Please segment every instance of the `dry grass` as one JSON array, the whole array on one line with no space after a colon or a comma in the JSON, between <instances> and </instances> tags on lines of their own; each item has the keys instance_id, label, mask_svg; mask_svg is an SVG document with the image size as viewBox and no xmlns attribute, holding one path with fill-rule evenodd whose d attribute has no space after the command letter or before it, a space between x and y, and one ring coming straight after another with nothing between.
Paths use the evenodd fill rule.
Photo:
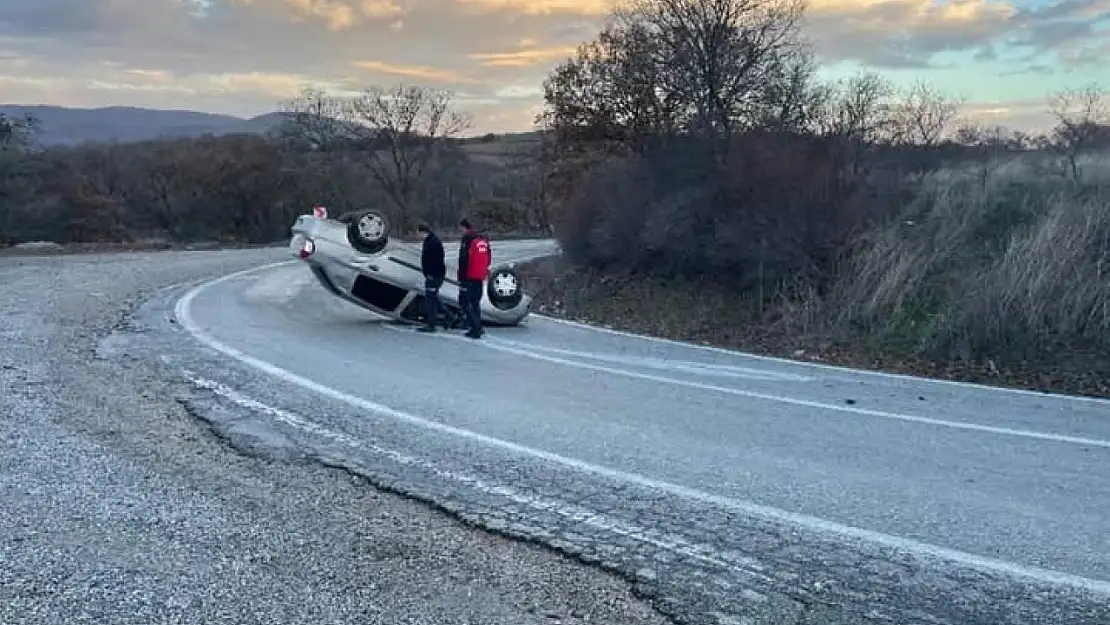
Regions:
<instances>
[{"instance_id":1,"label":"dry grass","mask_svg":"<svg viewBox=\"0 0 1110 625\"><path fill-rule=\"evenodd\" d=\"M515 159L532 157L539 151L540 139L538 135L526 133L499 136L490 141L478 141L472 140L461 144L461 148L473 161L494 166L502 167L506 166Z\"/></svg>"},{"instance_id":2,"label":"dry grass","mask_svg":"<svg viewBox=\"0 0 1110 625\"><path fill-rule=\"evenodd\" d=\"M1110 193L1100 180L1082 186L1032 175L1027 164L1017 163L998 169L984 183L975 177L947 171L927 181L917 201L907 208L902 218L862 238L834 290L837 327L869 337L876 349L909 355L945 358L1018 360L1043 357L1057 350L1100 348L1110 328Z\"/></svg>"}]
</instances>

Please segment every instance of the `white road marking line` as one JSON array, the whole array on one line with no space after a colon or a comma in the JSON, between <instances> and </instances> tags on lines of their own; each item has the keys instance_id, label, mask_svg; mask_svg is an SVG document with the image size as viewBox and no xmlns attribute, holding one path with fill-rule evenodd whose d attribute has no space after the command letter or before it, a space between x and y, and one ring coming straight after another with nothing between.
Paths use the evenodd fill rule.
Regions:
<instances>
[{"instance_id":1,"label":"white road marking line","mask_svg":"<svg viewBox=\"0 0 1110 625\"><path fill-rule=\"evenodd\" d=\"M622 369L543 354L502 344L499 340L486 338L476 341L456 335L439 333L432 335L453 340L473 342L486 348L556 364L618 376L749 398L823 410L957 429L1061 443L1110 449L1110 440L1106 440L992 426L924 417L788 397L681 379ZM411 331L410 329L386 326L395 331Z\"/></svg>"},{"instance_id":2,"label":"white road marking line","mask_svg":"<svg viewBox=\"0 0 1110 625\"><path fill-rule=\"evenodd\" d=\"M439 468L433 463L332 430L295 413L257 401L221 383L204 378L189 370L184 370L185 376L198 388L210 391L242 408L267 416L288 426L350 448L386 457L397 463L426 470L441 478L462 484L484 493L500 496L520 505L544 512L551 512L570 520L586 524L600 530L628 538L715 566L741 572L771 583L775 580L761 573L765 568L756 561L738 554L734 555L703 544L692 543L682 538L630 524L586 508L559 500L529 495L508 486L493 484L472 476Z\"/></svg>"},{"instance_id":3,"label":"white road marking line","mask_svg":"<svg viewBox=\"0 0 1110 625\"><path fill-rule=\"evenodd\" d=\"M529 317L533 317L540 321L572 327L587 332L595 332L688 349L729 356L735 358L769 362L785 366L806 367L833 372L848 376L857 375L924 384L934 384L1008 394L1012 394L1035 397L1045 400L1059 400L1106 405L1110 410L1110 400L1102 398L1056 393L1047 393L1023 389L992 386L983 384L917 376L865 369L860 369L824 363L775 357L645 335L568 320L533 312Z\"/></svg>"},{"instance_id":4,"label":"white road marking line","mask_svg":"<svg viewBox=\"0 0 1110 625\"><path fill-rule=\"evenodd\" d=\"M154 293L158 300L162 304L168 304L175 296L173 292L182 288L199 284L204 282L208 279L202 278L179 282L156 289ZM172 311L168 309L162 312L163 319L169 323L174 323L174 315Z\"/></svg>"},{"instance_id":5,"label":"white road marking line","mask_svg":"<svg viewBox=\"0 0 1110 625\"><path fill-rule=\"evenodd\" d=\"M570 350L497 338L497 342L511 347L544 352L576 358L606 362L614 364L654 369L679 373L689 373L704 376L751 379L755 380L785 382L811 382L817 379L813 377L724 364L617 354L609 354L601 352Z\"/></svg>"},{"instance_id":6,"label":"white road marking line","mask_svg":"<svg viewBox=\"0 0 1110 625\"><path fill-rule=\"evenodd\" d=\"M714 494L636 474L605 467L429 420L374 402L348 394L295 374L273 364L250 356L216 340L201 329L192 318L190 308L196 297L208 289L228 281L284 263L275 263L234 273L193 288L176 303L175 313L182 327L199 342L215 351L284 381L363 410L392 418L415 426L547 461L586 473L651 489L751 516L795 525L806 529L874 543L898 550L945 560L966 566L1028 579L1039 582L1074 587L1110 596L1110 581L1092 579L1077 575L1014 563L847 525Z\"/></svg>"}]
</instances>

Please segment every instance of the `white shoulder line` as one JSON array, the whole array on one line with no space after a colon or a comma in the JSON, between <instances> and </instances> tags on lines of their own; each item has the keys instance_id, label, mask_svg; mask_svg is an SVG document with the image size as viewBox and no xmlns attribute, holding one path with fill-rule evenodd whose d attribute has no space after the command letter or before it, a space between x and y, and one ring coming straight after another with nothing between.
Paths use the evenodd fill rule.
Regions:
<instances>
[{"instance_id":1,"label":"white shoulder line","mask_svg":"<svg viewBox=\"0 0 1110 625\"><path fill-rule=\"evenodd\" d=\"M482 347L555 364L612 375L724 394L809 408L907 422L1008 436L1110 449L1110 440L1099 439L987 425L912 415L802 399L780 395L751 391L714 384L629 370L539 353L512 346L498 339L483 339L475 345ZM450 334L439 334L441 338L459 341L473 342L473 340ZM410 329L387 326L389 330L406 332Z\"/></svg>"},{"instance_id":2,"label":"white shoulder line","mask_svg":"<svg viewBox=\"0 0 1110 625\"><path fill-rule=\"evenodd\" d=\"M494 484L473 476L440 468L434 463L371 443L324 427L301 415L256 401L223 384L201 377L186 369L185 375L198 387L209 391L243 408L272 418L286 425L331 441L352 449L363 450L386 457L399 464L418 467L447 480L456 482L465 488L470 488L544 512L551 512L577 522L582 522L598 529L641 542L716 566L742 571L748 575L760 575L760 564L738 554L724 553L710 546L691 542L672 534L659 532L637 525L626 523L593 510L568 502L549 499L528 494L504 484Z\"/></svg>"},{"instance_id":3,"label":"white shoulder line","mask_svg":"<svg viewBox=\"0 0 1110 625\"><path fill-rule=\"evenodd\" d=\"M852 374L925 383L960 387L1037 397L1043 399L1054 399L1103 404L1110 408L1110 400L1101 398L1055 393L1048 393L1023 389L1000 387L983 384L917 376L857 368L769 356L645 335L593 325L576 321L558 318L533 312L530 316L542 321L564 325L584 330L680 347L735 357L837 372L843 374Z\"/></svg>"},{"instance_id":4,"label":"white shoulder line","mask_svg":"<svg viewBox=\"0 0 1110 625\"><path fill-rule=\"evenodd\" d=\"M234 273L193 288L176 303L175 314L181 326L197 340L213 350L280 379L363 410L392 418L432 431L455 436L519 454L541 459L589 474L650 489L753 516L792 524L812 530L870 542L920 555L947 560L966 566L1028 579L1038 582L1068 586L1110 596L1110 582L976 555L887 534L840 524L822 519L721 496L635 474L612 469L425 419L323 385L246 354L217 341L197 326L190 313L192 302L205 290L224 282L249 274L285 264L281 262Z\"/></svg>"}]
</instances>

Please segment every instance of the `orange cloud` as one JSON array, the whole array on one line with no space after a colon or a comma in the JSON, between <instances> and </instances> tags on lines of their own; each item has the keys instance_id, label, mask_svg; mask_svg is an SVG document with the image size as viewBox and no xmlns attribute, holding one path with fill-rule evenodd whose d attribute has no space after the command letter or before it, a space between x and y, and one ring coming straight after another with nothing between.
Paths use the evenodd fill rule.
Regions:
<instances>
[{"instance_id":1,"label":"orange cloud","mask_svg":"<svg viewBox=\"0 0 1110 625\"><path fill-rule=\"evenodd\" d=\"M615 4L615 0L457 0L458 3L482 13L509 12L530 15L541 15L564 14L587 16L602 16L608 14Z\"/></svg>"},{"instance_id":2,"label":"orange cloud","mask_svg":"<svg viewBox=\"0 0 1110 625\"><path fill-rule=\"evenodd\" d=\"M359 4L359 8L363 16L371 18L377 18L396 17L406 12L405 9L390 0L362 0Z\"/></svg>"},{"instance_id":3,"label":"orange cloud","mask_svg":"<svg viewBox=\"0 0 1110 625\"><path fill-rule=\"evenodd\" d=\"M217 88L232 91L250 91L270 94L279 97L295 93L310 81L306 76L287 74L276 74L260 72L253 72L249 73L230 73L214 74L207 76L208 82Z\"/></svg>"},{"instance_id":4,"label":"orange cloud","mask_svg":"<svg viewBox=\"0 0 1110 625\"><path fill-rule=\"evenodd\" d=\"M945 2L934 0L810 0L808 12L814 15L854 16L861 19L871 26L904 27L934 25L938 22L946 24L964 24L1010 18L1018 11L1011 3L988 0L952 0Z\"/></svg>"},{"instance_id":5,"label":"orange cloud","mask_svg":"<svg viewBox=\"0 0 1110 625\"><path fill-rule=\"evenodd\" d=\"M478 82L463 74L451 70L435 68L427 66L405 65L397 65L376 61L357 61L353 65L359 68L390 75L413 79L452 83L473 83Z\"/></svg>"},{"instance_id":6,"label":"orange cloud","mask_svg":"<svg viewBox=\"0 0 1110 625\"><path fill-rule=\"evenodd\" d=\"M68 85L69 81L64 78L43 78L32 76L22 76L0 75L0 86L28 86L48 88L54 89Z\"/></svg>"},{"instance_id":7,"label":"orange cloud","mask_svg":"<svg viewBox=\"0 0 1110 625\"><path fill-rule=\"evenodd\" d=\"M147 81L164 83L172 81L174 77L173 73L163 69L152 69L133 68L125 70L125 74L139 78Z\"/></svg>"},{"instance_id":8,"label":"orange cloud","mask_svg":"<svg viewBox=\"0 0 1110 625\"><path fill-rule=\"evenodd\" d=\"M173 84L164 84L117 82L93 79L85 83L85 88L96 91L102 91L117 92L121 91L144 92L158 92L175 93L193 95L198 94L197 90L185 85Z\"/></svg>"},{"instance_id":9,"label":"orange cloud","mask_svg":"<svg viewBox=\"0 0 1110 625\"><path fill-rule=\"evenodd\" d=\"M395 18L405 13L405 9L391 0L231 0L240 4L255 6L264 6L273 10L293 12L293 19L313 18L321 20L332 30L344 30L349 29L368 19L372 20L390 18Z\"/></svg>"},{"instance_id":10,"label":"orange cloud","mask_svg":"<svg viewBox=\"0 0 1110 625\"><path fill-rule=\"evenodd\" d=\"M489 53L479 53L471 54L470 58L478 61L482 66L499 67L524 67L572 56L576 50L573 46L565 46L549 48L534 48L509 52Z\"/></svg>"}]
</instances>

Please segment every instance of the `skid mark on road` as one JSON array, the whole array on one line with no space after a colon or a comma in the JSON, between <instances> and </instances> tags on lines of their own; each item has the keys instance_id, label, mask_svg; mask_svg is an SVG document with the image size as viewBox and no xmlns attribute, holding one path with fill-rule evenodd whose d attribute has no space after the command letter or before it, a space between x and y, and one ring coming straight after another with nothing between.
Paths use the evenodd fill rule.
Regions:
<instances>
[{"instance_id":1,"label":"skid mark on road","mask_svg":"<svg viewBox=\"0 0 1110 625\"><path fill-rule=\"evenodd\" d=\"M191 307L196 298L207 289L285 263L275 263L227 275L193 288L177 301L175 315L183 329L199 342L216 352L286 382L363 410L428 430L545 461L608 480L626 483L749 516L788 524L811 531L872 543L904 552L946 561L977 569L1045 583L1062 585L1110 596L1110 582L981 556L905 538L710 493L637 474L602 466L426 419L333 388L293 373L274 364L251 356L213 338L196 323L191 314ZM660 378L631 372L617 372L635 377ZM485 343L489 348L507 350L512 348ZM595 370L614 372L618 370L590 365ZM771 396L753 395L758 398L781 399ZM471 341L462 337L450 337L462 341ZM571 363L578 366L587 366L583 363ZM816 404L821 409L829 406Z\"/></svg>"},{"instance_id":2,"label":"skid mark on road","mask_svg":"<svg viewBox=\"0 0 1110 625\"><path fill-rule=\"evenodd\" d=\"M519 349L541 351L546 353L619 365L660 370L667 372L692 374L710 377L732 378L779 382L811 382L817 379L813 377L772 371L742 366L652 357L627 355L599 352L571 350L526 343L498 338L494 340L499 344Z\"/></svg>"},{"instance_id":3,"label":"skid mark on road","mask_svg":"<svg viewBox=\"0 0 1110 625\"><path fill-rule=\"evenodd\" d=\"M581 523L605 532L637 541L699 562L770 583L776 581L763 574L764 567L752 558L723 552L719 549L689 541L674 535L659 532L624 522L593 510L563 501L530 495L508 486L492 483L470 475L442 469L430 462L329 429L298 414L257 401L221 383L204 378L189 370L184 370L185 376L196 388L206 390L240 407L270 418L285 425L351 449L382 456L403 465L416 467L432 473L440 478L457 483L486 494L502 497L514 503L537 511L553 513L569 521Z\"/></svg>"},{"instance_id":4,"label":"skid mark on road","mask_svg":"<svg viewBox=\"0 0 1110 625\"><path fill-rule=\"evenodd\" d=\"M816 401L746 390L690 380L673 378L597 364L541 353L530 346L526 348L514 347L498 339L471 340L458 335L440 333L427 336L472 343L483 347L555 364L607 374L741 397L868 417L873 417L941 427L1091 447L1110 449L1110 440L1097 439L1034 431L984 425L966 422L932 418ZM389 327L395 331L413 332L409 327Z\"/></svg>"}]
</instances>

